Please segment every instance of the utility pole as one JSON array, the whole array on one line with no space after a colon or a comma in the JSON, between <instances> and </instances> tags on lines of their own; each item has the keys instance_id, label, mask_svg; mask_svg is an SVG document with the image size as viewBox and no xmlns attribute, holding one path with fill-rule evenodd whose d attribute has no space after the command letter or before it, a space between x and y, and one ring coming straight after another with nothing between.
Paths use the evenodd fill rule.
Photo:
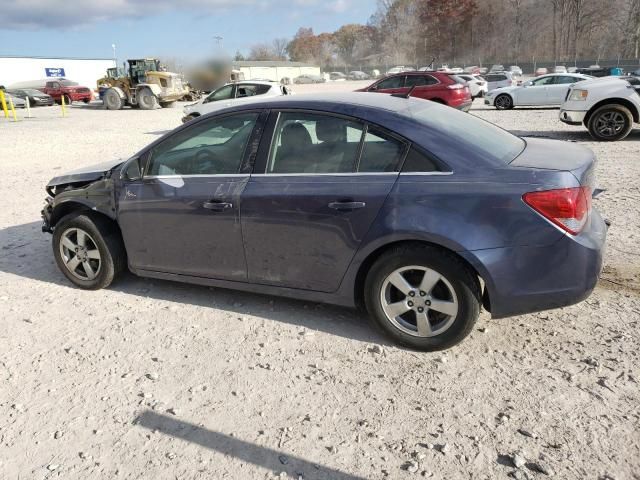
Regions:
<instances>
[{"instance_id":1,"label":"utility pole","mask_svg":"<svg viewBox=\"0 0 640 480\"><path fill-rule=\"evenodd\" d=\"M216 44L219 50L221 50L224 48L223 45L223 37L221 36L215 36L211 37L215 40L216 40Z\"/></svg>"},{"instance_id":2,"label":"utility pole","mask_svg":"<svg viewBox=\"0 0 640 480\"><path fill-rule=\"evenodd\" d=\"M116 48L116 44L114 43L111 45L113 53L113 57L114 65L116 68L117 70L117 63Z\"/></svg>"}]
</instances>

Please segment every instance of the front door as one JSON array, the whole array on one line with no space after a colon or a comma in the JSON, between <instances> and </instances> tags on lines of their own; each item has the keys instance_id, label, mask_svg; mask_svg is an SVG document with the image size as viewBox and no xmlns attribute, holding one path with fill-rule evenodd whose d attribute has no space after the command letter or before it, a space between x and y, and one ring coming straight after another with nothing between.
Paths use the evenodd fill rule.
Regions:
<instances>
[{"instance_id":1,"label":"front door","mask_svg":"<svg viewBox=\"0 0 640 480\"><path fill-rule=\"evenodd\" d=\"M544 76L533 80L526 85L517 90L517 105L543 105L547 104L547 86L553 84L554 78L553 76Z\"/></svg>"},{"instance_id":2,"label":"front door","mask_svg":"<svg viewBox=\"0 0 640 480\"><path fill-rule=\"evenodd\" d=\"M247 148L259 115L256 111L209 119L177 132L153 147L146 154L146 166L142 180L125 183L119 194L118 216L131 266L136 269L232 280L247 280L240 220L240 197L249 179L248 173L241 173L241 167L248 153Z\"/></svg>"},{"instance_id":3,"label":"front door","mask_svg":"<svg viewBox=\"0 0 640 480\"><path fill-rule=\"evenodd\" d=\"M337 290L350 262L373 222L397 178L397 169L405 151L405 144L387 133L348 118L298 111L272 112L270 122L273 135L264 138L254 172L243 194L241 215L250 282L326 292Z\"/></svg>"}]
</instances>

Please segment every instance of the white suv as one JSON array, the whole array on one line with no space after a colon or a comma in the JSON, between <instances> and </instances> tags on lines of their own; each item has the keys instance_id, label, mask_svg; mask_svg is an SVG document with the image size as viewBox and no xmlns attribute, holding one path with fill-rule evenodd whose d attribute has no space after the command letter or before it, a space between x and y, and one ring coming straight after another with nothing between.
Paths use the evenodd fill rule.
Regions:
<instances>
[{"instance_id":1,"label":"white suv","mask_svg":"<svg viewBox=\"0 0 640 480\"><path fill-rule=\"evenodd\" d=\"M625 138L633 128L633 123L640 123L640 78L634 77L605 77L581 82L570 89L560 110L559 117L562 122L573 125L584 124L593 138L603 141L613 141Z\"/></svg>"},{"instance_id":2,"label":"white suv","mask_svg":"<svg viewBox=\"0 0 640 480\"><path fill-rule=\"evenodd\" d=\"M287 95L292 93L289 88L276 82L255 80L250 80L227 84L215 90L195 103L190 104L184 107L184 111L185 117L181 120L185 123L199 116L242 102L249 101L257 96L264 97Z\"/></svg>"}]
</instances>

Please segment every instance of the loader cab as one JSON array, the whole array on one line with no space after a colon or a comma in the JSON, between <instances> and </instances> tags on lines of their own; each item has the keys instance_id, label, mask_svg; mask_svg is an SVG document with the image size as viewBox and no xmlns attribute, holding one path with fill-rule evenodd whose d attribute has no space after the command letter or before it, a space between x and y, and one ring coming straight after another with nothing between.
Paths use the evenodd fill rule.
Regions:
<instances>
[{"instance_id":1,"label":"loader cab","mask_svg":"<svg viewBox=\"0 0 640 480\"><path fill-rule=\"evenodd\" d=\"M160 64L159 60L155 59L136 59L132 60L128 60L129 68L129 76L133 85L144 83L146 83L146 76L147 72L152 71L160 71Z\"/></svg>"}]
</instances>

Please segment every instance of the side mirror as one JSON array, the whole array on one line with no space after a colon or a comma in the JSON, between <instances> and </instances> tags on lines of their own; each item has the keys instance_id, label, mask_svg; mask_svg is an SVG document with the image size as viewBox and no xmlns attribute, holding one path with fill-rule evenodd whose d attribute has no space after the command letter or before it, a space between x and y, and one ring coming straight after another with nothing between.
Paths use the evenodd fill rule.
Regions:
<instances>
[{"instance_id":1,"label":"side mirror","mask_svg":"<svg viewBox=\"0 0 640 480\"><path fill-rule=\"evenodd\" d=\"M140 164L140 158L135 158L126 165L125 166L120 177L126 180L131 182L140 180L142 177L142 170Z\"/></svg>"},{"instance_id":2,"label":"side mirror","mask_svg":"<svg viewBox=\"0 0 640 480\"><path fill-rule=\"evenodd\" d=\"M378 86L376 85L372 85L369 89L369 91L376 91L378 88Z\"/></svg>"}]
</instances>

